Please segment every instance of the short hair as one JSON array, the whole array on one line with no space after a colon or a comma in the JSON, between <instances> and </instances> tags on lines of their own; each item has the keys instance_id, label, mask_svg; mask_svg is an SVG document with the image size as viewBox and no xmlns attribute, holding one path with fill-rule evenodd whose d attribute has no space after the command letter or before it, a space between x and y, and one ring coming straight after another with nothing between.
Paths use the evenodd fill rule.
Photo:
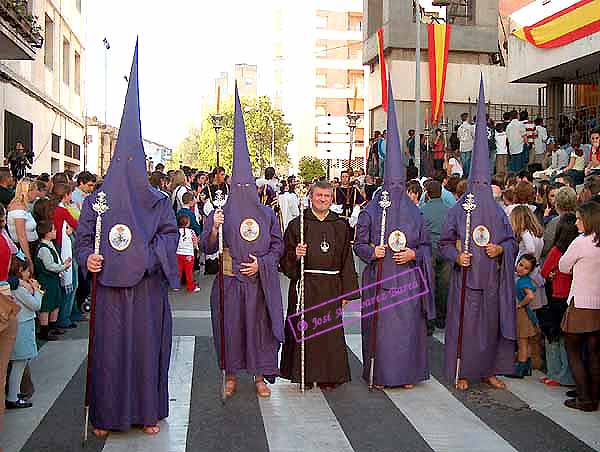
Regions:
<instances>
[{"instance_id":1,"label":"short hair","mask_svg":"<svg viewBox=\"0 0 600 452\"><path fill-rule=\"evenodd\" d=\"M422 186L421 186L420 182L419 182L415 180L411 180L407 183L406 187L407 193L412 193L417 194L419 198L420 198L423 192Z\"/></svg>"},{"instance_id":2,"label":"short hair","mask_svg":"<svg viewBox=\"0 0 600 452\"><path fill-rule=\"evenodd\" d=\"M536 117L534 121L534 123L536 126L544 124L543 123L543 119L540 117Z\"/></svg>"},{"instance_id":3,"label":"short hair","mask_svg":"<svg viewBox=\"0 0 600 452\"><path fill-rule=\"evenodd\" d=\"M590 175L585 179L584 184L584 188L588 189L592 195L596 195L596 194L600 193L600 175Z\"/></svg>"},{"instance_id":4,"label":"short hair","mask_svg":"<svg viewBox=\"0 0 600 452\"><path fill-rule=\"evenodd\" d=\"M522 121L528 120L529 115L527 110L522 110L519 114L519 119Z\"/></svg>"},{"instance_id":5,"label":"short hair","mask_svg":"<svg viewBox=\"0 0 600 452\"><path fill-rule=\"evenodd\" d=\"M519 117L519 112L517 110L513 109L510 113L510 118L513 119L518 119Z\"/></svg>"},{"instance_id":6,"label":"short hair","mask_svg":"<svg viewBox=\"0 0 600 452\"><path fill-rule=\"evenodd\" d=\"M457 186L461 179L461 177L457 175L453 175L448 178L446 189L452 193L455 193L456 191Z\"/></svg>"},{"instance_id":7,"label":"short hair","mask_svg":"<svg viewBox=\"0 0 600 452\"><path fill-rule=\"evenodd\" d=\"M535 199L535 192L533 184L527 181L521 181L516 184L514 191L515 197L515 203L520 204L531 204Z\"/></svg>"},{"instance_id":8,"label":"short hair","mask_svg":"<svg viewBox=\"0 0 600 452\"><path fill-rule=\"evenodd\" d=\"M222 172L225 173L225 168L221 166L217 166L213 169L212 173L213 177L218 174Z\"/></svg>"},{"instance_id":9,"label":"short hair","mask_svg":"<svg viewBox=\"0 0 600 452\"><path fill-rule=\"evenodd\" d=\"M430 180L425 183L425 188L429 197L432 199L440 198L441 197L442 187L441 183L437 180L433 179L435 180Z\"/></svg>"},{"instance_id":10,"label":"short hair","mask_svg":"<svg viewBox=\"0 0 600 452\"><path fill-rule=\"evenodd\" d=\"M77 180L78 185L86 184L90 182L96 182L96 176L93 174L87 171L83 171L78 175Z\"/></svg>"},{"instance_id":11,"label":"short hair","mask_svg":"<svg viewBox=\"0 0 600 452\"><path fill-rule=\"evenodd\" d=\"M159 171L161 172L165 169L165 165L162 163L158 163L155 167L155 171Z\"/></svg>"},{"instance_id":12,"label":"short hair","mask_svg":"<svg viewBox=\"0 0 600 452\"><path fill-rule=\"evenodd\" d=\"M161 182L164 180L168 177L161 172L159 171L154 171L151 175L149 179L149 181L150 185L156 188L160 188L161 184Z\"/></svg>"},{"instance_id":13,"label":"short hair","mask_svg":"<svg viewBox=\"0 0 600 452\"><path fill-rule=\"evenodd\" d=\"M310 190L310 194L312 197L312 195L316 189L320 189L327 190L333 192L333 188L332 184L325 180L319 180L313 184Z\"/></svg>"},{"instance_id":14,"label":"short hair","mask_svg":"<svg viewBox=\"0 0 600 452\"><path fill-rule=\"evenodd\" d=\"M418 177L418 168L415 166L408 166L406 169L406 178L409 180L414 179Z\"/></svg>"},{"instance_id":15,"label":"short hair","mask_svg":"<svg viewBox=\"0 0 600 452\"><path fill-rule=\"evenodd\" d=\"M465 113L462 113L460 117L462 121L466 121L468 119L469 115L466 111Z\"/></svg>"},{"instance_id":16,"label":"short hair","mask_svg":"<svg viewBox=\"0 0 600 452\"><path fill-rule=\"evenodd\" d=\"M496 175L492 176L491 181L492 185L496 185L497 186L501 189L503 190L505 188L504 177L502 174L494 174Z\"/></svg>"},{"instance_id":17,"label":"short hair","mask_svg":"<svg viewBox=\"0 0 600 452\"><path fill-rule=\"evenodd\" d=\"M50 175L47 173L41 173L37 178L37 180L42 181L48 183L50 182Z\"/></svg>"},{"instance_id":18,"label":"short hair","mask_svg":"<svg viewBox=\"0 0 600 452\"><path fill-rule=\"evenodd\" d=\"M53 185L54 184L62 183L64 184L68 184L69 182L69 180L65 173L56 173L52 178Z\"/></svg>"},{"instance_id":19,"label":"short hair","mask_svg":"<svg viewBox=\"0 0 600 452\"><path fill-rule=\"evenodd\" d=\"M537 259L536 258L533 254L527 253L525 254L524 254L520 257L519 262L522 260L524 260L528 261L531 265L531 270L532 270L536 267L537 263Z\"/></svg>"},{"instance_id":20,"label":"short hair","mask_svg":"<svg viewBox=\"0 0 600 452\"><path fill-rule=\"evenodd\" d=\"M44 238L45 236L53 230L54 226L53 222L48 220L43 220L39 222L38 222L36 226L36 231L40 239Z\"/></svg>"},{"instance_id":21,"label":"short hair","mask_svg":"<svg viewBox=\"0 0 600 452\"><path fill-rule=\"evenodd\" d=\"M572 212L576 210L577 204L577 195L574 189L568 186L564 186L559 189L556 194L555 199L555 208L565 212Z\"/></svg>"},{"instance_id":22,"label":"short hair","mask_svg":"<svg viewBox=\"0 0 600 452\"><path fill-rule=\"evenodd\" d=\"M533 177L531 172L525 169L521 169L523 170L519 171L518 176L521 179L526 179L530 182L533 182Z\"/></svg>"},{"instance_id":23,"label":"short hair","mask_svg":"<svg viewBox=\"0 0 600 452\"><path fill-rule=\"evenodd\" d=\"M575 186L574 179L570 176L564 173L557 175L556 179L561 179L564 181L565 185L567 185L573 188L575 188Z\"/></svg>"},{"instance_id":24,"label":"short hair","mask_svg":"<svg viewBox=\"0 0 600 452\"><path fill-rule=\"evenodd\" d=\"M182 202L183 204L187 204L193 201L194 197L194 194L190 191L185 192L182 197Z\"/></svg>"},{"instance_id":25,"label":"short hair","mask_svg":"<svg viewBox=\"0 0 600 452\"><path fill-rule=\"evenodd\" d=\"M10 170L7 168L4 167L0 168L0 183L4 183L10 180L12 176Z\"/></svg>"},{"instance_id":26,"label":"short hair","mask_svg":"<svg viewBox=\"0 0 600 452\"><path fill-rule=\"evenodd\" d=\"M275 169L272 167L267 167L265 170L265 179L269 180L273 178L275 175Z\"/></svg>"},{"instance_id":27,"label":"short hair","mask_svg":"<svg viewBox=\"0 0 600 452\"><path fill-rule=\"evenodd\" d=\"M455 195L459 198L463 196L467 189L468 183L467 179L463 177L464 178L461 178L456 187L456 191Z\"/></svg>"}]
</instances>

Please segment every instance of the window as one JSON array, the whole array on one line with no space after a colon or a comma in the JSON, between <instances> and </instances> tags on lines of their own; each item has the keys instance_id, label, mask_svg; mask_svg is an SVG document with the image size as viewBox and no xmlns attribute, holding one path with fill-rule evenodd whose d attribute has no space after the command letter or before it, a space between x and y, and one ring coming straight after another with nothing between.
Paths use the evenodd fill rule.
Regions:
<instances>
[{"instance_id":1,"label":"window","mask_svg":"<svg viewBox=\"0 0 600 452\"><path fill-rule=\"evenodd\" d=\"M66 85L70 85L70 44L68 40L64 39L63 42L63 81Z\"/></svg>"},{"instance_id":2,"label":"window","mask_svg":"<svg viewBox=\"0 0 600 452\"><path fill-rule=\"evenodd\" d=\"M319 29L327 29L328 27L328 19L327 15L323 14L324 15L317 15L316 20L316 27Z\"/></svg>"},{"instance_id":3,"label":"window","mask_svg":"<svg viewBox=\"0 0 600 452\"><path fill-rule=\"evenodd\" d=\"M76 0L76 5L77 11L81 13L82 8L82 4L81 0Z\"/></svg>"},{"instance_id":4,"label":"window","mask_svg":"<svg viewBox=\"0 0 600 452\"><path fill-rule=\"evenodd\" d=\"M81 85L80 87L81 81L81 58L79 54L80 53L75 52L74 55L75 55L74 62L75 65L74 70L74 88L76 93L80 95Z\"/></svg>"},{"instance_id":5,"label":"window","mask_svg":"<svg viewBox=\"0 0 600 452\"><path fill-rule=\"evenodd\" d=\"M49 70L53 70L54 57L53 53L54 47L54 26L53 22L48 15L45 15L44 45L44 63Z\"/></svg>"},{"instance_id":6,"label":"window","mask_svg":"<svg viewBox=\"0 0 600 452\"><path fill-rule=\"evenodd\" d=\"M362 43L358 42L354 43L348 42L348 58L351 59L361 59L362 57Z\"/></svg>"},{"instance_id":7,"label":"window","mask_svg":"<svg viewBox=\"0 0 600 452\"><path fill-rule=\"evenodd\" d=\"M326 102L321 100L317 100L315 107L315 115L318 116L324 116L327 114L326 103Z\"/></svg>"},{"instance_id":8,"label":"window","mask_svg":"<svg viewBox=\"0 0 600 452\"><path fill-rule=\"evenodd\" d=\"M324 58L327 57L327 41L325 40L319 39L316 44L315 49L316 56L320 58Z\"/></svg>"},{"instance_id":9,"label":"window","mask_svg":"<svg viewBox=\"0 0 600 452\"><path fill-rule=\"evenodd\" d=\"M65 140L65 156L68 157L79 160L80 158L80 146L69 141L70 140Z\"/></svg>"},{"instance_id":10,"label":"window","mask_svg":"<svg viewBox=\"0 0 600 452\"><path fill-rule=\"evenodd\" d=\"M316 76L316 86L319 87L326 87L327 85L327 73L324 71L318 70Z\"/></svg>"},{"instance_id":11,"label":"window","mask_svg":"<svg viewBox=\"0 0 600 452\"><path fill-rule=\"evenodd\" d=\"M351 31L362 31L362 15L358 15L350 14L348 16L348 30Z\"/></svg>"},{"instance_id":12,"label":"window","mask_svg":"<svg viewBox=\"0 0 600 452\"><path fill-rule=\"evenodd\" d=\"M4 116L4 155L7 156L11 150L15 149L17 142L19 142L23 144L26 150L33 150L33 124L30 122L6 110L5 109Z\"/></svg>"},{"instance_id":13,"label":"window","mask_svg":"<svg viewBox=\"0 0 600 452\"><path fill-rule=\"evenodd\" d=\"M51 148L52 152L59 153L60 153L60 136L53 134L52 135L52 146Z\"/></svg>"}]
</instances>

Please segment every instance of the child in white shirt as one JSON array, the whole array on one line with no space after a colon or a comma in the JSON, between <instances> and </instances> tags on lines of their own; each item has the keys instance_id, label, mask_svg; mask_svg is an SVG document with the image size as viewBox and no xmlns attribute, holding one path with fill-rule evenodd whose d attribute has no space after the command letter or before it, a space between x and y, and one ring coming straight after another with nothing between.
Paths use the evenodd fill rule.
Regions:
<instances>
[{"instance_id":1,"label":"child in white shirt","mask_svg":"<svg viewBox=\"0 0 600 452\"><path fill-rule=\"evenodd\" d=\"M180 281L183 273L185 273L185 276L188 292L199 292L200 288L196 286L193 276L194 260L195 250L198 249L198 238L194 231L190 227L190 220L188 216L184 214L180 214L177 219L178 223L180 237L178 247L176 252L177 256L179 275Z\"/></svg>"}]
</instances>

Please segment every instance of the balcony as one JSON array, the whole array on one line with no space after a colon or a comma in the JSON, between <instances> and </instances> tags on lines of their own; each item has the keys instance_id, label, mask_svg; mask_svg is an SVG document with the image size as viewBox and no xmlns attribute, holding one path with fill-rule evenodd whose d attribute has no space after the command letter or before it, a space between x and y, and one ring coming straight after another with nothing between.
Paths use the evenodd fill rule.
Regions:
<instances>
[{"instance_id":1,"label":"balcony","mask_svg":"<svg viewBox=\"0 0 600 452\"><path fill-rule=\"evenodd\" d=\"M0 60L35 60L36 50L43 46L43 39L41 27L37 23L37 17L33 16L30 11L26 0L0 0Z\"/></svg>"}]
</instances>

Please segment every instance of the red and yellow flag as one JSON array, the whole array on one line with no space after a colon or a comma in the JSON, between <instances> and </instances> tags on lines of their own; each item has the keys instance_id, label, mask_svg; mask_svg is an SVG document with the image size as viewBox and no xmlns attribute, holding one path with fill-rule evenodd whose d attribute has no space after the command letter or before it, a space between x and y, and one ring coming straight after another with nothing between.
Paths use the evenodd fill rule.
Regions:
<instances>
[{"instance_id":1,"label":"red and yellow flag","mask_svg":"<svg viewBox=\"0 0 600 452\"><path fill-rule=\"evenodd\" d=\"M581 38L600 31L600 0L582 0L532 25L521 28L513 31L514 35L521 39L526 40L535 46L541 48L552 48L561 46L577 40Z\"/></svg>"},{"instance_id":2,"label":"red and yellow flag","mask_svg":"<svg viewBox=\"0 0 600 452\"><path fill-rule=\"evenodd\" d=\"M448 53L450 42L451 25L447 24L428 24L428 44L429 64L430 86L430 92L432 104L431 115L432 124L438 122L443 106L448 58Z\"/></svg>"},{"instance_id":3,"label":"red and yellow flag","mask_svg":"<svg viewBox=\"0 0 600 452\"><path fill-rule=\"evenodd\" d=\"M377 32L378 51L380 67L381 88L382 96L382 106L384 111L387 112L388 111L387 78L386 66L385 62L384 51L383 32L383 28L379 28Z\"/></svg>"}]
</instances>

